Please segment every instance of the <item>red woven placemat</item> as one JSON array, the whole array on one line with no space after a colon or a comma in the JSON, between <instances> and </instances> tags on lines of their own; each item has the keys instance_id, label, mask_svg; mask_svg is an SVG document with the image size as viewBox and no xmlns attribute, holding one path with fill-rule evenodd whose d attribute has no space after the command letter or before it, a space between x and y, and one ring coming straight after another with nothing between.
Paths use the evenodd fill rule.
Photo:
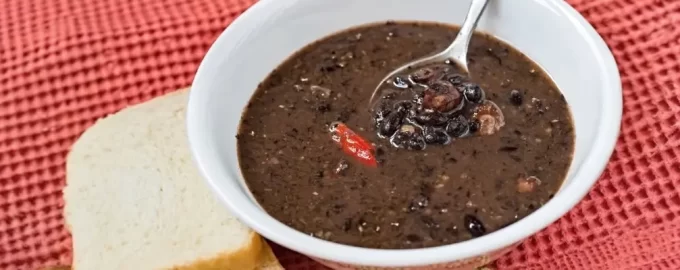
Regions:
<instances>
[{"instance_id":1,"label":"red woven placemat","mask_svg":"<svg viewBox=\"0 0 680 270\"><path fill-rule=\"evenodd\" d=\"M64 226L61 214L65 156L71 144L96 119L127 106L188 85L204 53L224 27L251 4L253 0L177 0L155 1L110 0L88 1L2 0L0 6L0 268L18 270L70 262L70 237ZM614 52L623 79L624 111L622 133L611 161L597 185L576 208L550 227L525 242L497 262L499 269L680 269L680 100L680 0L569 0L571 4L593 24ZM287 270L324 269L301 256L277 247L276 251Z\"/></svg>"}]
</instances>

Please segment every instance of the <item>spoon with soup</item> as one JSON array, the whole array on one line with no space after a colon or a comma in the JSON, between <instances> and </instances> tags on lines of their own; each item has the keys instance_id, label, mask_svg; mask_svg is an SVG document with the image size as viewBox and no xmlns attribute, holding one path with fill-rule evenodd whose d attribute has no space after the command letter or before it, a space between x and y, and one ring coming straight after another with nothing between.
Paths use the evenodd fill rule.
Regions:
<instances>
[{"instance_id":1,"label":"spoon with soup","mask_svg":"<svg viewBox=\"0 0 680 270\"><path fill-rule=\"evenodd\" d=\"M472 0L466 17L454 41L444 50L440 52L408 63L394 70L382 79L374 91L368 103L372 108L378 98L384 95L385 86L389 84L392 85L407 84L399 77L395 76L416 67L422 67L434 64L442 64L455 65L461 72L469 74L467 59L467 53L469 44L479 20L489 1L490 0ZM411 83L417 83L427 77L434 75L430 73L431 69L424 69L421 73L419 78L410 77Z\"/></svg>"},{"instance_id":2,"label":"spoon with soup","mask_svg":"<svg viewBox=\"0 0 680 270\"><path fill-rule=\"evenodd\" d=\"M456 139L476 135L492 135L505 125L504 117L500 108L492 100L487 100L484 90L472 80L467 60L468 48L478 22L489 0L472 0L466 17L453 42L443 51L408 63L390 72L379 84L373 92L369 102L369 109L373 114L379 137L389 139L393 146L410 150L423 150L428 145L446 145Z\"/></svg>"},{"instance_id":3,"label":"spoon with soup","mask_svg":"<svg viewBox=\"0 0 680 270\"><path fill-rule=\"evenodd\" d=\"M498 131L504 124L504 117L499 107L494 103L485 99L484 91L476 84L468 82L470 72L468 68L467 53L471 38L479 20L489 0L472 0L466 17L454 41L443 51L408 63L392 71L381 81L369 100L370 109L375 117L377 133L380 138L388 139L392 146L409 150L424 150L428 144L447 145L455 139L477 134L482 135L490 135ZM377 167L380 163L375 158L373 145L342 123L332 123L330 129L333 139L348 155L352 156L365 165L371 167ZM407 78L403 75L410 72ZM414 99L411 94L416 94ZM409 89L414 91L402 91Z\"/></svg>"}]
</instances>

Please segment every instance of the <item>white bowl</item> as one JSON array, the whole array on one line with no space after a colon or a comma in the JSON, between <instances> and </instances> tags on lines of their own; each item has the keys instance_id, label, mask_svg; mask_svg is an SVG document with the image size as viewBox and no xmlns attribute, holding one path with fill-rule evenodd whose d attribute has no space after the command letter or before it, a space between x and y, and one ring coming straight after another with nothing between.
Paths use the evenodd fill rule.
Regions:
<instances>
[{"instance_id":1,"label":"white bowl","mask_svg":"<svg viewBox=\"0 0 680 270\"><path fill-rule=\"evenodd\" d=\"M503 229L469 241L439 247L405 250L385 250L361 248L324 241L302 233L281 223L266 213L251 196L240 173L235 138L242 111L257 86L272 70L293 53L313 41L346 28L372 22L391 20L435 21L461 24L470 1L437 0L402 1L385 0L262 0L249 9L224 31L212 46L197 71L190 96L187 119L189 143L200 171L222 202L245 223L270 240L307 255L337 267L341 264L383 267L431 266L435 264L460 265L466 262L491 259L509 247L544 228L571 209L588 191L601 174L613 150L618 135L622 110L621 84L616 64L611 53L601 38L587 22L563 0L492 0L479 24L478 29L493 34L523 52L543 67L554 80L570 105L575 123L576 139L574 158L567 177L560 191L545 205L527 217Z\"/></svg>"}]
</instances>

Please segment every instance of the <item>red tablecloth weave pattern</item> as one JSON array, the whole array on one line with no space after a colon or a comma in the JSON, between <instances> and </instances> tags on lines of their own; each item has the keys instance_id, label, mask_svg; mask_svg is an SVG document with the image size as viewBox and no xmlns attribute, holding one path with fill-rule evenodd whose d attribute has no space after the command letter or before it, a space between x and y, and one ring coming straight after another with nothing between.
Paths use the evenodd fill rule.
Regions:
<instances>
[{"instance_id":1,"label":"red tablecloth weave pattern","mask_svg":"<svg viewBox=\"0 0 680 270\"><path fill-rule=\"evenodd\" d=\"M70 239L61 215L65 156L71 144L97 118L190 84L196 68L207 49L224 27L251 4L254 0L174 0L158 1L106 0L92 1L2 0L0 4L0 269L20 270L70 263ZM680 270L680 107L680 0L569 0L596 28L614 52L623 79L624 115L621 136L611 161L597 185L575 209L544 231L529 239L497 262L498 269L663 269ZM288 270L325 269L306 258L281 248L275 250Z\"/></svg>"}]
</instances>

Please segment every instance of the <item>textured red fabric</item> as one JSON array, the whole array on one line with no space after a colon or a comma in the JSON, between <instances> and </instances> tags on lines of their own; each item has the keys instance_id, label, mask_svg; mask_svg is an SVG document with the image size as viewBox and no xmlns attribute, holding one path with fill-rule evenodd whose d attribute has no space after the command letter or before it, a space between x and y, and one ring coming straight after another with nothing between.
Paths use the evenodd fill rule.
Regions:
<instances>
[{"instance_id":1,"label":"textured red fabric","mask_svg":"<svg viewBox=\"0 0 680 270\"><path fill-rule=\"evenodd\" d=\"M90 1L2 0L0 8L0 269L20 270L70 263L70 239L61 214L65 156L71 144L97 118L134 104L188 85L204 53L224 28L254 0L176 0L154 1L108 0ZM500 269L680 269L680 34L680 0L569 0L596 28L612 49L620 68L624 93L624 115L621 135L610 163L597 185L579 205L556 223L525 242L497 262ZM304 257L277 247L276 251L287 269L325 269Z\"/></svg>"}]
</instances>

